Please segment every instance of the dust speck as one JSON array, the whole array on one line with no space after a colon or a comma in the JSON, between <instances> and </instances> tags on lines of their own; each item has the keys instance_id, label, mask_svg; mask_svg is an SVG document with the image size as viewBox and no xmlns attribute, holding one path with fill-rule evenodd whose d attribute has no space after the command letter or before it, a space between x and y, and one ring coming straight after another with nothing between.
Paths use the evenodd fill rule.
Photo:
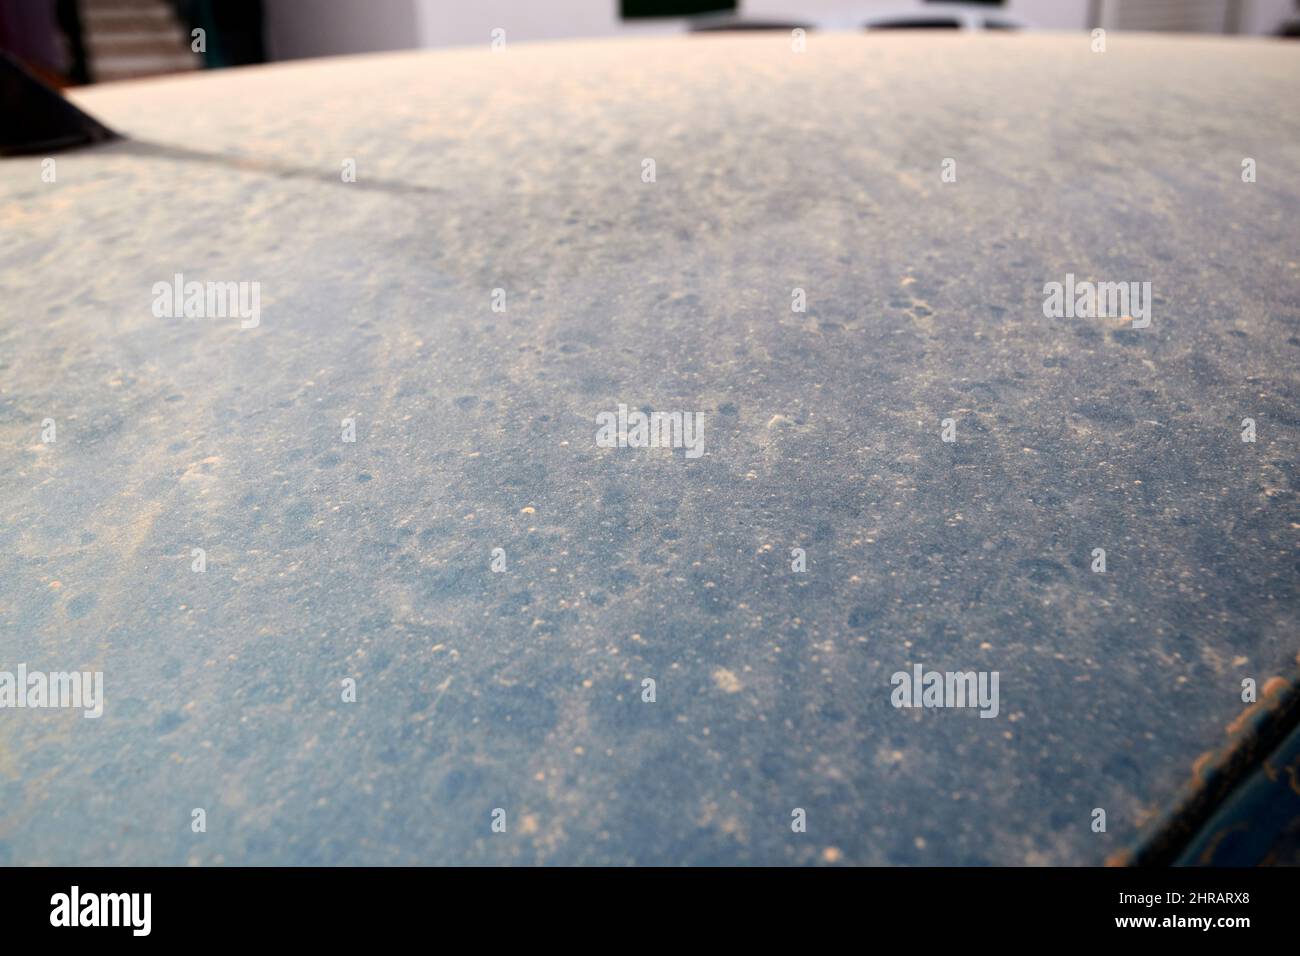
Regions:
<instances>
[{"instance_id":1,"label":"dust speck","mask_svg":"<svg viewBox=\"0 0 1300 956\"><path fill-rule=\"evenodd\" d=\"M743 686L741 682L733 672L724 668L718 668L712 673L712 678L716 686L721 690L727 693L731 694L739 692Z\"/></svg>"}]
</instances>

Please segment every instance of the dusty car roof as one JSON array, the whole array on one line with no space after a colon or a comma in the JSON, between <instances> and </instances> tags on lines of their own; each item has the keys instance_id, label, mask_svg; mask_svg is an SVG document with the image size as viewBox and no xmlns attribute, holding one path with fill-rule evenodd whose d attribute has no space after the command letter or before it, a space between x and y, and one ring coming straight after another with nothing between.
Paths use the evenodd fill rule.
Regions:
<instances>
[{"instance_id":1,"label":"dusty car roof","mask_svg":"<svg viewBox=\"0 0 1300 956\"><path fill-rule=\"evenodd\" d=\"M1297 126L1295 52L1273 43L1113 35L1103 55L1080 36L809 36L803 55L781 34L555 44L341 59L86 88L71 98L129 139L57 157L57 181L42 182L40 157L0 161L0 666L104 672L104 716L14 710L0 720L0 863L1096 863L1121 855L1194 783L1197 760L1241 726L1243 678L1286 694L1297 656ZM1152 283L1151 323L1044 317L1042 287L1066 277ZM1000 674L1000 713L892 707L891 675L915 667ZM705 451L597 447L596 416L619 408L703 413ZM180 273L186 281L259 283L261 319L156 317L154 287Z\"/></svg>"}]
</instances>

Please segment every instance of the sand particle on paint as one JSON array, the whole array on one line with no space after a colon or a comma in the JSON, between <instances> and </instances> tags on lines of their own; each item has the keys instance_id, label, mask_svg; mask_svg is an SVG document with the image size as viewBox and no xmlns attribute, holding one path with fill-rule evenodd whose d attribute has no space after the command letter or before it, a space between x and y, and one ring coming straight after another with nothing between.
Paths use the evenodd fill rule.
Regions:
<instances>
[{"instance_id":1,"label":"sand particle on paint","mask_svg":"<svg viewBox=\"0 0 1300 956\"><path fill-rule=\"evenodd\" d=\"M743 686L741 682L733 672L724 668L718 668L712 673L712 678L716 686L723 691L730 694L739 692Z\"/></svg>"}]
</instances>

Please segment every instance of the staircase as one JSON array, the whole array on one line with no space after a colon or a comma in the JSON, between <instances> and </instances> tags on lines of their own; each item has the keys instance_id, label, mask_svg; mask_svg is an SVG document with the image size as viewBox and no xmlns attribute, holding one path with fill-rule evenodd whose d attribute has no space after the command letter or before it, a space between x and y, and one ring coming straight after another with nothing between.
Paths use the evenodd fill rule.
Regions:
<instances>
[{"instance_id":1,"label":"staircase","mask_svg":"<svg viewBox=\"0 0 1300 956\"><path fill-rule=\"evenodd\" d=\"M201 55L191 52L191 38L177 18L171 5L161 0L80 0L81 17L91 76L94 82L104 82L195 70L202 66Z\"/></svg>"}]
</instances>

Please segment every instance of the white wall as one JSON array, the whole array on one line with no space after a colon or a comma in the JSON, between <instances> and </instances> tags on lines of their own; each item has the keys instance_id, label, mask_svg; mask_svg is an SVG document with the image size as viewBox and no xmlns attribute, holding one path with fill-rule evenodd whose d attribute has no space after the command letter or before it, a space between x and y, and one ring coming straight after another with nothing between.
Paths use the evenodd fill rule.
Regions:
<instances>
[{"instance_id":1,"label":"white wall","mask_svg":"<svg viewBox=\"0 0 1300 956\"><path fill-rule=\"evenodd\" d=\"M918 0L739 0L741 11L749 15L764 17L789 17L793 18L823 16L836 18L921 9L928 5ZM1002 7L988 7L988 12L1009 14L1036 27L1044 29L1084 29L1087 20L1088 0L1008 0Z\"/></svg>"},{"instance_id":2,"label":"white wall","mask_svg":"<svg viewBox=\"0 0 1300 956\"><path fill-rule=\"evenodd\" d=\"M685 21L623 23L618 17L619 0L413 0L418 5L422 46L436 46L486 43L494 26L507 29L507 42L568 37L594 37L641 32L671 32L685 29ZM822 17L851 20L861 15L924 8L923 0L738 0L739 12L744 16L798 19ZM1036 28L1051 30L1083 30L1089 26L1090 0L1008 0L1001 8L989 7L989 11L1009 14ZM1293 9L1293 0L1240 0L1242 33L1271 34ZM1103 0L1103 7L1120 3L1141 3L1145 0ZM1177 3L1185 0L1162 0L1166 3Z\"/></svg>"},{"instance_id":3,"label":"white wall","mask_svg":"<svg viewBox=\"0 0 1300 956\"><path fill-rule=\"evenodd\" d=\"M486 43L494 26L507 29L507 42L576 37L596 37L623 34L680 32L686 29L686 21L620 21L618 0L446 0L414 0L419 10L422 46L438 46ZM866 15L924 8L923 0L738 0L738 14L757 18L850 20ZM1042 29L1085 29L1089 0L1009 0L1000 10Z\"/></svg>"},{"instance_id":4,"label":"white wall","mask_svg":"<svg viewBox=\"0 0 1300 956\"><path fill-rule=\"evenodd\" d=\"M422 46L432 47L454 45L489 44L492 30L498 27L506 29L506 43L579 37L599 37L623 34L679 32L685 29L684 21L624 22L619 18L619 0L460 0L416 0Z\"/></svg>"},{"instance_id":5,"label":"white wall","mask_svg":"<svg viewBox=\"0 0 1300 956\"><path fill-rule=\"evenodd\" d=\"M894 12L924 5L918 0L739 0L742 12L757 16L792 17L819 15L838 17L864 13ZM1088 0L1008 0L1001 8L990 8L991 12L1000 11L1013 16L1036 28L1052 30L1087 29L1090 5ZM1269 34L1294 10L1294 0L1239 0L1241 8L1240 29L1242 33ZM1141 4L1145 2L1157 5L1193 4L1193 0L1102 0L1102 7L1112 9L1119 4ZM1215 6L1214 0L1198 0L1204 6ZM1217 0L1221 6L1227 0Z\"/></svg>"},{"instance_id":6,"label":"white wall","mask_svg":"<svg viewBox=\"0 0 1300 956\"><path fill-rule=\"evenodd\" d=\"M278 59L425 47L488 45L495 27L505 28L507 43L554 39L682 32L686 21L620 21L618 0L265 0L269 54ZM852 19L864 14L923 8L922 0L739 0L740 14L756 17ZM1080 30L1086 28L1090 0L1010 0L1000 9L1039 29ZM1293 0L1242 0L1241 28L1244 33L1270 33L1293 11ZM1143 2L1139 0L1103 0L1107 4Z\"/></svg>"}]
</instances>

